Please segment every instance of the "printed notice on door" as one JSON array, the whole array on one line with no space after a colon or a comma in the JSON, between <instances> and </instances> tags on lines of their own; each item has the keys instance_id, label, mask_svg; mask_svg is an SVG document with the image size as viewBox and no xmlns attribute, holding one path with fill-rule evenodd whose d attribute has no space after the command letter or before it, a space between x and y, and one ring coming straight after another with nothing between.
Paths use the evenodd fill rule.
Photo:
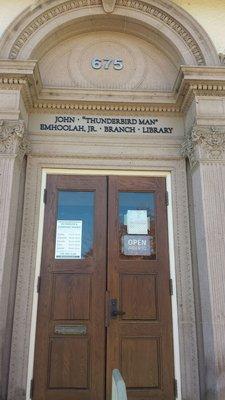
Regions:
<instances>
[{"instance_id":1,"label":"printed notice on door","mask_svg":"<svg viewBox=\"0 0 225 400\"><path fill-rule=\"evenodd\" d=\"M82 221L78 220L57 220L56 240L55 255L55 259L81 259L82 232Z\"/></svg>"},{"instance_id":2,"label":"printed notice on door","mask_svg":"<svg viewBox=\"0 0 225 400\"><path fill-rule=\"evenodd\" d=\"M146 235L148 232L148 223L147 210L128 210L127 213L127 233L130 234L141 234Z\"/></svg>"}]
</instances>

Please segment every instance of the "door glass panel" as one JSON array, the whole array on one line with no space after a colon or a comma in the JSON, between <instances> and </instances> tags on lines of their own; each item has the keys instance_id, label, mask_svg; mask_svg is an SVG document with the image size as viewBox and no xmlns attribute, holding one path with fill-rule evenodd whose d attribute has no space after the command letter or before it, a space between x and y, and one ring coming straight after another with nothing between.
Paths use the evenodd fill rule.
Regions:
<instances>
[{"instance_id":1,"label":"door glass panel","mask_svg":"<svg viewBox=\"0 0 225 400\"><path fill-rule=\"evenodd\" d=\"M58 259L85 259L93 255L93 243L94 221L94 192L68 191L58 191L58 207L57 218L56 235L55 258Z\"/></svg>"},{"instance_id":2,"label":"door glass panel","mask_svg":"<svg viewBox=\"0 0 225 400\"><path fill-rule=\"evenodd\" d=\"M120 257L128 259L156 259L156 245L155 222L155 194L150 192L119 192L119 229L120 251Z\"/></svg>"}]
</instances>

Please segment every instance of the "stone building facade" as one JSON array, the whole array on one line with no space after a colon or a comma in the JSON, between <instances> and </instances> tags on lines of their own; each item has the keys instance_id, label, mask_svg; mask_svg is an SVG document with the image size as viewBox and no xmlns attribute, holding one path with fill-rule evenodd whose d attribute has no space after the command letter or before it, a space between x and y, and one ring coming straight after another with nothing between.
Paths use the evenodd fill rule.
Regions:
<instances>
[{"instance_id":1,"label":"stone building facade","mask_svg":"<svg viewBox=\"0 0 225 400\"><path fill-rule=\"evenodd\" d=\"M117 203L113 195L113 187L129 188L117 190L132 192L131 181L136 192L156 193L165 182L168 200L164 223L160 225L161 199L156 212L156 257L152 246L151 253L135 253L142 271L139 276L134 267L131 253L126 260L131 263L119 284L120 304L124 306L126 315L105 323L108 299L83 307L77 294L85 292L86 286L77 278L84 258L94 260L95 256L77 254L78 274L73 279L74 302L84 308L89 306L90 322L99 303L102 314L98 321L106 329L117 329L116 324L133 331L114 344L113 333L109 334L108 344L109 362L100 373L104 379L106 367L109 384L112 368L119 368L124 375L129 399L140 399L225 400L225 162L225 29L224 25L225 5L223 1L143 0L13 0L0 2L0 11L0 256L0 400L54 399L80 399L101 400L92 388L99 384L94 362L94 349L99 346L98 338L91 338L78 361L67 353L80 348L76 341L82 337L73 330L64 339L65 329L83 329L82 335L90 336L88 317L78 310L79 317L51 317L49 321L43 319L48 289L45 267L48 257L54 284L58 289L49 302L55 316L59 306L55 299L72 272L71 259L63 270L67 277L57 286L57 267L45 249L51 248L47 225L57 242L55 222L46 222L56 203L55 196L50 196L54 181L64 191L86 191L101 190L105 176L109 178L108 212L102 211L106 218ZM44 346L43 325L55 323L49 337L51 350L46 361L37 361ZM146 262L154 269L154 260L159 260L169 259L169 274L161 278L156 270L150 274ZM162 318L168 299L162 297L170 285L171 320L168 327ZM164 333L169 326L168 333L173 343L168 365ZM108 253L115 246L112 225L108 224L109 236ZM82 372L64 377L66 363ZM160 254L162 231L166 236L166 256ZM141 313L132 302L143 292ZM137 379L135 365L143 367L142 376ZM152 333L156 324L162 322L160 333ZM117 347L121 350L118 361L113 360ZM148 181L155 189L146 189ZM96 291L93 286L88 298ZM40 300L42 289L46 296ZM60 338L65 341L61 349ZM43 368L43 377L38 376ZM152 279L156 282L153 290Z\"/></svg>"}]
</instances>

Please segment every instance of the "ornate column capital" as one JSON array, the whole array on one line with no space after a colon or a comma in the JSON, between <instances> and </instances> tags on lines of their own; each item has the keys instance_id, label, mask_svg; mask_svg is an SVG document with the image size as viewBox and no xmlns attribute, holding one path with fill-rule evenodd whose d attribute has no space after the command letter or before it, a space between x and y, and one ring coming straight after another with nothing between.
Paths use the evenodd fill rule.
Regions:
<instances>
[{"instance_id":1,"label":"ornate column capital","mask_svg":"<svg viewBox=\"0 0 225 400\"><path fill-rule=\"evenodd\" d=\"M16 121L12 121L0 120L0 155L9 155L18 157L19 159L23 159L24 156L30 152L30 145L28 140L24 121L20 120Z\"/></svg>"},{"instance_id":2,"label":"ornate column capital","mask_svg":"<svg viewBox=\"0 0 225 400\"><path fill-rule=\"evenodd\" d=\"M198 162L203 161L219 161L224 160L225 150L225 127L203 126L194 126L187 136L184 142L181 147L181 153L183 157L187 157L189 160L191 168L195 167Z\"/></svg>"}]
</instances>

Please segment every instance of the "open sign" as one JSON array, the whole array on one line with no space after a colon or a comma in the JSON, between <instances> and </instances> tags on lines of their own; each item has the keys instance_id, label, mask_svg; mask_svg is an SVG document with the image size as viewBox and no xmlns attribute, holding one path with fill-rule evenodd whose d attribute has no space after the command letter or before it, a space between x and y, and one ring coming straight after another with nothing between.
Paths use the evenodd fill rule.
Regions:
<instances>
[{"instance_id":1,"label":"open sign","mask_svg":"<svg viewBox=\"0 0 225 400\"><path fill-rule=\"evenodd\" d=\"M144 235L124 235L122 239L123 254L126 255L134 255L149 256L152 254L152 250L151 245L150 236Z\"/></svg>"}]
</instances>

